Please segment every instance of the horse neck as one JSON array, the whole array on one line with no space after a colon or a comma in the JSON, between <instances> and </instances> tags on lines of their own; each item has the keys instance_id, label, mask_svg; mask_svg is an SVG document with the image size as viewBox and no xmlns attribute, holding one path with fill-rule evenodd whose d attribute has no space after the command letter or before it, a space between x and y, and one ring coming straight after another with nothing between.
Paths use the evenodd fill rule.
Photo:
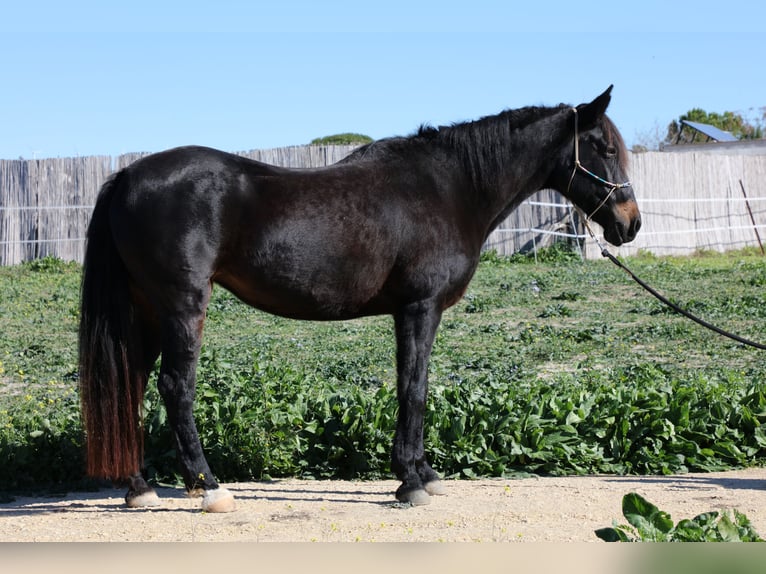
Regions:
<instances>
[{"instance_id":1,"label":"horse neck","mask_svg":"<svg viewBox=\"0 0 766 574\"><path fill-rule=\"evenodd\" d=\"M566 109L542 110L539 117L521 126L507 125L505 133L481 134L481 125L475 127L476 134L473 140L474 150L461 150L468 158L467 177L471 179L475 198L474 205L478 212L477 216L483 223L485 237L501 223L513 209L534 193L542 188L549 177L563 146L568 143L569 137Z\"/></svg>"}]
</instances>

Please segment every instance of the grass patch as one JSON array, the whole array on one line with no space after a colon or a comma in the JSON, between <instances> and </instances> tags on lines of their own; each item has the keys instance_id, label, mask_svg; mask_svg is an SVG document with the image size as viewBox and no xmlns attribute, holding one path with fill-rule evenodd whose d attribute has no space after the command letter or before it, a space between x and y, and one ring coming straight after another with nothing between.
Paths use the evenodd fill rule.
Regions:
<instances>
[{"instance_id":1,"label":"grass patch","mask_svg":"<svg viewBox=\"0 0 766 574\"><path fill-rule=\"evenodd\" d=\"M448 477L505 476L519 472L556 473L670 473L733 468L763 463L766 444L766 363L761 352L728 341L668 312L607 261L581 261L565 250L539 251L537 265L522 255L508 258L486 253L464 299L445 313L431 360L425 443L435 468ZM210 304L198 377L196 418L211 466L222 481L282 476L364 478L387 476L396 411L393 324L386 316L339 323L296 322L267 315L243 305L223 289L216 289ZM83 481L82 441L76 384L79 266L49 258L28 264L0 269L0 309L4 322L0 344L0 485L16 489ZM628 261L636 273L676 301L729 330L756 340L766 340L766 259L750 253L675 258L637 257ZM175 456L163 409L152 380L146 399L147 465L156 480L177 482Z\"/></svg>"}]
</instances>

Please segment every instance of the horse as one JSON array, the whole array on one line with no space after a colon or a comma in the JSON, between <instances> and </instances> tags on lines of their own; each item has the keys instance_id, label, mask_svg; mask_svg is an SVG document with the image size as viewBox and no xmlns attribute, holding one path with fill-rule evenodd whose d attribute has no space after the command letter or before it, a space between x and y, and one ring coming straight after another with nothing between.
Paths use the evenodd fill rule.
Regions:
<instances>
[{"instance_id":1,"label":"horse","mask_svg":"<svg viewBox=\"0 0 766 574\"><path fill-rule=\"evenodd\" d=\"M174 438L185 487L209 513L235 510L234 495L219 485L206 461L193 416L196 371L207 307L215 283L249 305L269 313L300 320L344 320L380 314L393 315L396 344L397 419L391 454L391 469L400 482L395 499L414 505L426 504L446 488L427 460L423 437L429 356L442 313L461 299L479 263L482 247L489 234L524 200L543 187L558 190L604 229L604 238L614 246L633 240L642 223L631 184L626 180L627 154L622 137L607 114L612 85L601 96L577 106L530 106L442 127L423 126L411 135L378 140L357 149L339 163L316 169L286 169L204 147L181 147L145 156L110 177L100 189L88 228L81 289L79 340L79 382L88 474L127 485L127 507L156 506L161 502L143 474L142 402L148 379L157 359L162 356L157 382Z\"/></svg>"}]
</instances>

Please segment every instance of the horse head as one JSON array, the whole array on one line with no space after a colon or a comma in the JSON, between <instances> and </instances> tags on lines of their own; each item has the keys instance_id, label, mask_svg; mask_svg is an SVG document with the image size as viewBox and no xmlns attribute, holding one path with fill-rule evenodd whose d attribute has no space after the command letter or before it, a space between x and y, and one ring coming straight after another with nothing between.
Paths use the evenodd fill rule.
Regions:
<instances>
[{"instance_id":1,"label":"horse head","mask_svg":"<svg viewBox=\"0 0 766 574\"><path fill-rule=\"evenodd\" d=\"M591 102L567 110L569 117L567 125L572 136L561 149L549 181L550 187L559 191L574 203L585 215L603 227L605 239L616 247L634 239L641 226L641 218L632 187L626 175L628 156L623 139L615 126L605 113L609 103L612 85L607 90Z\"/></svg>"}]
</instances>

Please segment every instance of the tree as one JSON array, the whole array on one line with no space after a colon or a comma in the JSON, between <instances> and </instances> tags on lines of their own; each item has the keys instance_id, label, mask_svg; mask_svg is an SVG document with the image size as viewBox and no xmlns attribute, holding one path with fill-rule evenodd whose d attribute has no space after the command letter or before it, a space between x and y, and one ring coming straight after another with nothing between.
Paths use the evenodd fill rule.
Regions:
<instances>
[{"instance_id":1,"label":"tree","mask_svg":"<svg viewBox=\"0 0 766 574\"><path fill-rule=\"evenodd\" d=\"M665 142L672 144L678 143L683 144L695 142L695 131L688 128L681 130L681 121L684 120L707 124L728 132L741 140L750 139L762 139L764 135L764 127L760 120L752 123L744 118L741 114L729 111L725 111L721 114L714 112L707 112L699 108L693 108L668 125Z\"/></svg>"},{"instance_id":2,"label":"tree","mask_svg":"<svg viewBox=\"0 0 766 574\"><path fill-rule=\"evenodd\" d=\"M654 125L649 129L642 131L636 133L631 150L635 153L641 153L649 151L656 151L660 149L660 145L664 140L667 129L662 127L659 121L655 120Z\"/></svg>"},{"instance_id":3,"label":"tree","mask_svg":"<svg viewBox=\"0 0 766 574\"><path fill-rule=\"evenodd\" d=\"M374 140L366 135L354 133L343 133L316 138L311 141L311 145L344 145L365 144L370 143Z\"/></svg>"}]
</instances>

